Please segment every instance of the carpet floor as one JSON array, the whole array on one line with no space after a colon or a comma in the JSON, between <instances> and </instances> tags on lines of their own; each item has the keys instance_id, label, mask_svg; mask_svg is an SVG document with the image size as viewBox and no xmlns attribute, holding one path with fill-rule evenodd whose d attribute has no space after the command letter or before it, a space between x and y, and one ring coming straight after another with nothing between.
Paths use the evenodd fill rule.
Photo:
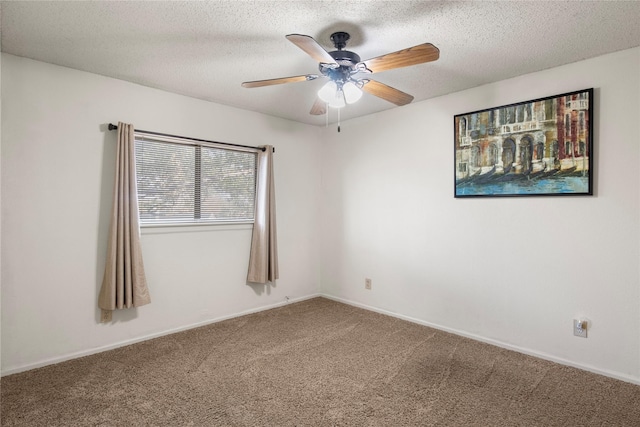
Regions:
<instances>
[{"instance_id":1,"label":"carpet floor","mask_svg":"<svg viewBox=\"0 0 640 427\"><path fill-rule=\"evenodd\" d=\"M640 386L564 366L323 298L313 299L193 329L129 346L9 376L1 379L1 424L5 426L640 426Z\"/></svg>"}]
</instances>

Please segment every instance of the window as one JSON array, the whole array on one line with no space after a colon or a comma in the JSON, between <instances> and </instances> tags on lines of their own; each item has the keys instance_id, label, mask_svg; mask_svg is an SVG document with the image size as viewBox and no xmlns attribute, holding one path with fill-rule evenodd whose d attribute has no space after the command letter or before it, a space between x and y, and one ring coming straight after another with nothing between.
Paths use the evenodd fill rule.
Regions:
<instances>
[{"instance_id":1,"label":"window","mask_svg":"<svg viewBox=\"0 0 640 427\"><path fill-rule=\"evenodd\" d=\"M187 139L150 137L136 134L135 149L139 208L141 224L187 223L192 224L231 222L251 222L254 218L257 156L255 152L222 148L204 143L196 145Z\"/></svg>"},{"instance_id":2,"label":"window","mask_svg":"<svg viewBox=\"0 0 640 427\"><path fill-rule=\"evenodd\" d=\"M548 99L544 101L544 112L545 120L553 120L555 117L556 113L553 107L553 99Z\"/></svg>"}]
</instances>

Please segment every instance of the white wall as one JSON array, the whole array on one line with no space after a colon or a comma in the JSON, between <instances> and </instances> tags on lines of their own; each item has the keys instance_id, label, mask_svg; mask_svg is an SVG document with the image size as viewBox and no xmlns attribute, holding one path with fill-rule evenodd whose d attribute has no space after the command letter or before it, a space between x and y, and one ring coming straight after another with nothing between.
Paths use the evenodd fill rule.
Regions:
<instances>
[{"instance_id":1,"label":"white wall","mask_svg":"<svg viewBox=\"0 0 640 427\"><path fill-rule=\"evenodd\" d=\"M326 130L323 161L323 241L322 290L327 295L518 350L640 383L640 206L639 146L640 140L640 47L413 104L343 123L341 134L333 128ZM453 115L577 90L595 87L595 195L591 197L497 198L461 199L453 198ZM588 339L573 337L572 320L580 315L592 321ZM364 277L372 278L372 291L364 290Z\"/></svg>"},{"instance_id":2,"label":"white wall","mask_svg":"<svg viewBox=\"0 0 640 427\"><path fill-rule=\"evenodd\" d=\"M2 54L2 332L2 374L10 373L178 329L283 303L286 295L293 300L319 293L318 215L314 197L319 191L318 128L176 95L101 76ZM116 133L106 131L106 124L120 120L141 129L247 145L274 144L280 266L280 278L275 286L246 285L246 275L251 234L251 226L230 226L159 229L143 229L142 243L152 303L134 310L115 311L113 324L98 324L97 298L103 274L113 178Z\"/></svg>"}]
</instances>

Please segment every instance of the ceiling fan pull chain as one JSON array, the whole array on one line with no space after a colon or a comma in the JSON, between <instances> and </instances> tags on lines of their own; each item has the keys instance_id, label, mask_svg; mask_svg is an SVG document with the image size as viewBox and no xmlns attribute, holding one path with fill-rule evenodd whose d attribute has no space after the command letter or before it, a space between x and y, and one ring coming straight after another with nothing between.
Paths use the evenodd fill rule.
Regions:
<instances>
[{"instance_id":1,"label":"ceiling fan pull chain","mask_svg":"<svg viewBox=\"0 0 640 427\"><path fill-rule=\"evenodd\" d=\"M340 126L340 113L341 109L339 108L337 109L338 115L338 124L337 131L339 132L341 131Z\"/></svg>"},{"instance_id":2,"label":"ceiling fan pull chain","mask_svg":"<svg viewBox=\"0 0 640 427\"><path fill-rule=\"evenodd\" d=\"M328 127L329 121L329 103L325 103L325 127Z\"/></svg>"}]
</instances>

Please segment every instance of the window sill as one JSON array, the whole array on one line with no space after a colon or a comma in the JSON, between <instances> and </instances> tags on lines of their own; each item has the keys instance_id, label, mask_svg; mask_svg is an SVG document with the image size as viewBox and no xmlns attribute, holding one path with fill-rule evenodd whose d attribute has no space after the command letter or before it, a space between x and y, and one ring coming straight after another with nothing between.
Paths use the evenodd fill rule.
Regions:
<instances>
[{"instance_id":1,"label":"window sill","mask_svg":"<svg viewBox=\"0 0 640 427\"><path fill-rule=\"evenodd\" d=\"M227 221L229 222L203 223L169 223L147 224L140 224L141 234L154 234L177 233L203 232L210 231L235 230L251 230L253 227L253 221Z\"/></svg>"}]
</instances>

